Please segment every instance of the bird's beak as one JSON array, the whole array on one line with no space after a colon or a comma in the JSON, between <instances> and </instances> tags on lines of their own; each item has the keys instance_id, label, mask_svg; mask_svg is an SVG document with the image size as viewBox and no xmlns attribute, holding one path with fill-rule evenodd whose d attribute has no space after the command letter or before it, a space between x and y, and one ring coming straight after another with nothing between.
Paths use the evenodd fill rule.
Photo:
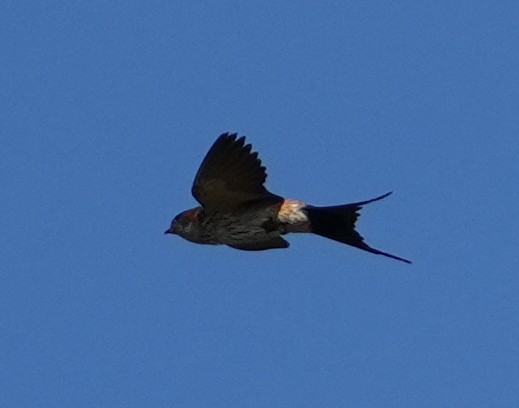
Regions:
<instances>
[{"instance_id":1,"label":"bird's beak","mask_svg":"<svg viewBox=\"0 0 519 408\"><path fill-rule=\"evenodd\" d=\"M163 233L166 234L173 234L174 233L172 229L171 228L167 230Z\"/></svg>"}]
</instances>

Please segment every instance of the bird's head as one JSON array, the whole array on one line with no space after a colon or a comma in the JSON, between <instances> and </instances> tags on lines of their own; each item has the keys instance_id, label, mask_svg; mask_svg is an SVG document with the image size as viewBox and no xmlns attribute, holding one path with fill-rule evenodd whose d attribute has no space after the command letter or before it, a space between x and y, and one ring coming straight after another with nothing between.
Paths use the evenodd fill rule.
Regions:
<instances>
[{"instance_id":1,"label":"bird's head","mask_svg":"<svg viewBox=\"0 0 519 408\"><path fill-rule=\"evenodd\" d=\"M174 217L172 221L169 229L165 231L165 234L175 234L183 237L189 240L192 236L196 235L196 229L198 225L198 221L197 216L201 208L197 207L189 210L184 211Z\"/></svg>"}]
</instances>

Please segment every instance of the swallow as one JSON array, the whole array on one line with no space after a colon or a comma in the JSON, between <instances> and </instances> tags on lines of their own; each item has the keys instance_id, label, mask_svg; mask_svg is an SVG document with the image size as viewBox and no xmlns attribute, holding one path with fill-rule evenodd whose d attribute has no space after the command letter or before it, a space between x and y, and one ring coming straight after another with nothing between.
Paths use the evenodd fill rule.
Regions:
<instances>
[{"instance_id":1,"label":"swallow","mask_svg":"<svg viewBox=\"0 0 519 408\"><path fill-rule=\"evenodd\" d=\"M269 191L265 186L267 174L257 152L253 152L251 144L245 144L245 136L238 138L237 134L224 133L218 137L206 155L195 177L192 189L192 196L202 205L182 212L175 216L165 233L177 235L196 244L225 245L239 250L256 251L289 247L289 243L282 237L289 233L311 233L376 254L411 264L409 260L374 248L365 243L363 237L356 231L356 223L361 209L364 205L384 199L393 192L390 192L369 200L334 206L311 206L302 201L284 198Z\"/></svg>"}]
</instances>

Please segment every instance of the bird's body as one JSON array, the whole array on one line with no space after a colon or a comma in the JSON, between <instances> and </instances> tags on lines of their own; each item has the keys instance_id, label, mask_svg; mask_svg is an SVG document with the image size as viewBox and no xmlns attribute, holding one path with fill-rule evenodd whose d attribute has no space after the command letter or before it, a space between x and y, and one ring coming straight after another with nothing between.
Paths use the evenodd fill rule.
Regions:
<instances>
[{"instance_id":1,"label":"bird's body","mask_svg":"<svg viewBox=\"0 0 519 408\"><path fill-rule=\"evenodd\" d=\"M218 211L206 212L201 206L184 212L182 216L192 220L192 226L183 237L195 243L215 245L221 244L240 249L256 250L274 248L283 248L288 247L288 243L280 236L289 232L309 232L309 225L308 218L302 210L305 204L294 200L284 200L280 202L272 202L261 200L257 200L240 205L231 211Z\"/></svg>"},{"instance_id":2,"label":"bird's body","mask_svg":"<svg viewBox=\"0 0 519 408\"><path fill-rule=\"evenodd\" d=\"M256 153L251 153L251 145L244 145L244 137L237 139L236 134L226 134L220 136L208 152L195 178L192 190L193 194L202 206L185 211L175 217L166 233L177 234L194 243L214 245L226 245L237 249L254 251L278 248L287 248L290 244L281 236L290 233L314 233L371 252L409 263L408 260L371 248L355 230L355 224L361 206L386 197L389 193L371 200L356 203L330 207L315 207L307 205L302 201L286 199L271 193L264 186L266 173Z\"/></svg>"}]
</instances>

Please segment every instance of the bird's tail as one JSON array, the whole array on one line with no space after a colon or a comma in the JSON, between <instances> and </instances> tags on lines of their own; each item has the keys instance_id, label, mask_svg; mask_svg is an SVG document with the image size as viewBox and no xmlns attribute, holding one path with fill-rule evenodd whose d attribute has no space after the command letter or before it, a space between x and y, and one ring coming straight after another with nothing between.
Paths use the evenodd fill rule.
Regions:
<instances>
[{"instance_id":1,"label":"bird's tail","mask_svg":"<svg viewBox=\"0 0 519 408\"><path fill-rule=\"evenodd\" d=\"M371 253L381 255L411 264L411 261L373 248L366 244L363 238L355 229L355 224L359 216L359 211L363 205L376 201L381 200L390 195L392 191L383 195L373 199L365 201L343 205L322 207L307 206L305 207L311 226L311 232L327 238L353 246Z\"/></svg>"}]
</instances>

